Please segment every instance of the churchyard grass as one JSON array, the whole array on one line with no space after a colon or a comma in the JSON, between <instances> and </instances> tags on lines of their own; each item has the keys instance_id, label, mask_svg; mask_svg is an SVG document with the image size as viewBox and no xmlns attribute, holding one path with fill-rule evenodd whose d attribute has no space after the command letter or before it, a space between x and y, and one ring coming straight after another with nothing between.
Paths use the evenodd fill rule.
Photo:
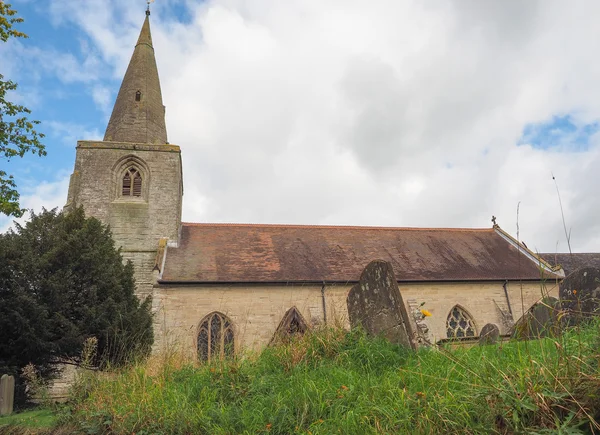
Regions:
<instances>
[{"instance_id":1,"label":"churchyard grass","mask_svg":"<svg viewBox=\"0 0 600 435\"><path fill-rule=\"evenodd\" d=\"M35 409L14 413L10 415L0 417L0 434L19 433L31 433L44 432L54 427L57 421L57 418L55 410L48 408L37 408Z\"/></svg>"},{"instance_id":2,"label":"churchyard grass","mask_svg":"<svg viewBox=\"0 0 600 435\"><path fill-rule=\"evenodd\" d=\"M283 345L268 348L258 355L240 360L204 365L171 358L159 366L148 362L107 374L87 376L75 390L70 416L64 422L86 433L127 433L286 434L467 433L567 433L600 433L597 421L600 416L599 324L596 320L586 327L569 331L557 338L511 342L453 350L432 348L411 352L379 339L369 338L360 331L347 332L340 329L322 329Z\"/></svg>"}]
</instances>

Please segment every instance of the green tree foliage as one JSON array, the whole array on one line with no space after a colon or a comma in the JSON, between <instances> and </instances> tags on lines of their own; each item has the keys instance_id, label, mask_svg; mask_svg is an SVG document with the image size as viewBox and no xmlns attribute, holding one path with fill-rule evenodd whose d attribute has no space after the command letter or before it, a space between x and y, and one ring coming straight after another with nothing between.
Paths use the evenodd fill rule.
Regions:
<instances>
[{"instance_id":1,"label":"green tree foliage","mask_svg":"<svg viewBox=\"0 0 600 435\"><path fill-rule=\"evenodd\" d=\"M10 80L5 80L4 76L0 73L0 159L7 161L15 157L22 157L29 152L42 156L46 155L45 146L39 141L45 136L38 132L34 128L40 121L29 121L27 115L32 112L25 106L13 103L8 100L8 93L17 89L17 84ZM19 195L14 177L0 167L0 213L11 216L21 217L24 212L19 203ZM16 16L16 12L11 5L0 0L0 41L5 42L10 38L27 38L27 35L15 29L14 25L23 22L22 18Z\"/></svg>"},{"instance_id":2,"label":"green tree foliage","mask_svg":"<svg viewBox=\"0 0 600 435\"><path fill-rule=\"evenodd\" d=\"M115 247L109 229L95 218L85 218L82 208L68 213L44 210L41 214L32 214L29 222L0 236L0 372L7 371L17 374L20 369L31 362L46 374L52 373L52 363L62 360L80 358L84 341L90 337L98 338L98 351L94 363L117 365L127 362L129 357L147 354L153 341L150 297L141 303L134 293L133 267L130 262L124 265L119 251Z\"/></svg>"}]
</instances>

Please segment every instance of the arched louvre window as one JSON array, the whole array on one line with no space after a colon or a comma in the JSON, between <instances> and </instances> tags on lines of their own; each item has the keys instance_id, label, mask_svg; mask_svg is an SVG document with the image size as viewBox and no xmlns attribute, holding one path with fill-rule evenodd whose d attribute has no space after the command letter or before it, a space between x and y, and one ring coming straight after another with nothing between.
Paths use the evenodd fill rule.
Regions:
<instances>
[{"instance_id":1,"label":"arched louvre window","mask_svg":"<svg viewBox=\"0 0 600 435\"><path fill-rule=\"evenodd\" d=\"M234 350L234 340L233 327L231 321L224 315L217 312L213 312L204 318L200 324L198 336L198 357L200 361L208 361L208 362L233 356Z\"/></svg>"},{"instance_id":2,"label":"arched louvre window","mask_svg":"<svg viewBox=\"0 0 600 435\"><path fill-rule=\"evenodd\" d=\"M453 307L448 316L446 325L447 329L447 337L450 338L473 337L477 335L475 324L471 316L464 309L457 305Z\"/></svg>"},{"instance_id":3,"label":"arched louvre window","mask_svg":"<svg viewBox=\"0 0 600 435\"><path fill-rule=\"evenodd\" d=\"M288 340L295 335L303 334L308 330L308 326L305 321L301 313L297 309L296 307L292 307L284 315L270 343Z\"/></svg>"},{"instance_id":4,"label":"arched louvre window","mask_svg":"<svg viewBox=\"0 0 600 435\"><path fill-rule=\"evenodd\" d=\"M122 184L122 196L133 196L138 197L142 196L142 178L139 171L134 167L130 167L125 173L123 177Z\"/></svg>"}]
</instances>

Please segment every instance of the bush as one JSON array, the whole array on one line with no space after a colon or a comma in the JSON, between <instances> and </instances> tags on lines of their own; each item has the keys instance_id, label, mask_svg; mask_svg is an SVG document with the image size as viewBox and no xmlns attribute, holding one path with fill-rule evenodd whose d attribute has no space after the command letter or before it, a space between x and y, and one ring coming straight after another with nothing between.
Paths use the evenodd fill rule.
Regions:
<instances>
[{"instance_id":1,"label":"bush","mask_svg":"<svg viewBox=\"0 0 600 435\"><path fill-rule=\"evenodd\" d=\"M44 210L39 214L32 214L29 222L0 236L0 343L0 371L17 375L24 366L32 362L43 375L52 374L55 363L63 359L79 361L85 340L90 337L97 337L97 354L90 363L97 365L107 364L116 365L123 364L131 355L148 354L153 340L150 298L140 303L134 292L133 267L131 263L124 264L119 251L115 247L109 229L95 218L86 218L81 208L68 213Z\"/></svg>"}]
</instances>

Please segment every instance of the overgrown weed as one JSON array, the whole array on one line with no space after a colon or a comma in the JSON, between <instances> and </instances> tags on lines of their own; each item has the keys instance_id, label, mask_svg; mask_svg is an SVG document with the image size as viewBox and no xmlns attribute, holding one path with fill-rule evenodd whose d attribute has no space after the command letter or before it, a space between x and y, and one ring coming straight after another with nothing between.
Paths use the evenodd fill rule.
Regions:
<instances>
[{"instance_id":1,"label":"overgrown weed","mask_svg":"<svg viewBox=\"0 0 600 435\"><path fill-rule=\"evenodd\" d=\"M114 371L107 375L93 374L84 396L76 396L68 424L75 424L84 432L107 433L166 433L247 434L261 433L286 434L453 433L598 433L600 377L598 370L598 330L600 323L596 320L584 327L571 330L556 338L512 342L450 351L432 348L411 352L380 339L367 337L362 331L346 331L340 328L324 328L292 339L246 359L200 364L189 359L163 358L164 365L157 367L157 360Z\"/></svg>"}]
</instances>

